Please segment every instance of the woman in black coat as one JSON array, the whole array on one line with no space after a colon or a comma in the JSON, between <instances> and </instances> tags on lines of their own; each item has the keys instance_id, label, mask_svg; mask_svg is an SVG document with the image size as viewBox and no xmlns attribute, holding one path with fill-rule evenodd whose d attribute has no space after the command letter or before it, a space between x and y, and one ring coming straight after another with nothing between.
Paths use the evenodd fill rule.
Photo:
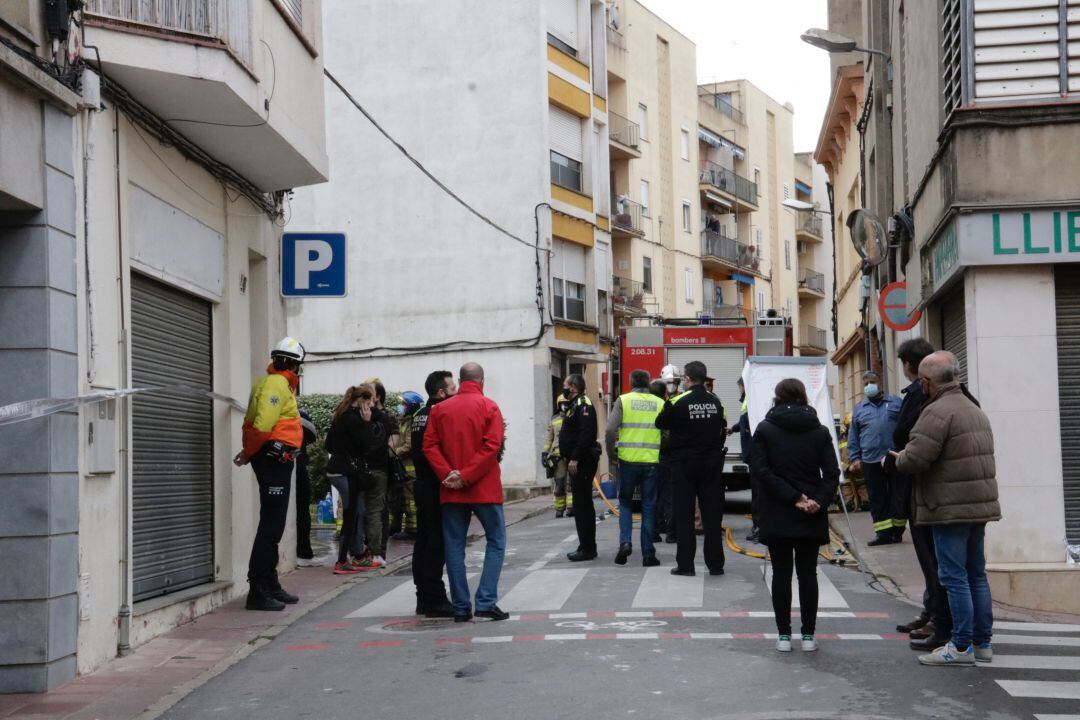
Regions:
<instances>
[{"instance_id":1,"label":"woman in black coat","mask_svg":"<svg viewBox=\"0 0 1080 720\"><path fill-rule=\"evenodd\" d=\"M840 472L831 436L808 403L805 387L798 379L785 379L775 387L774 406L754 432L752 471L759 490L759 525L761 542L768 547L773 568L772 599L778 631L777 650L785 652L791 651L791 585L793 568L798 575L803 651L817 650L814 638L818 599L816 564L819 547L829 542L827 508L837 488Z\"/></svg>"}]
</instances>

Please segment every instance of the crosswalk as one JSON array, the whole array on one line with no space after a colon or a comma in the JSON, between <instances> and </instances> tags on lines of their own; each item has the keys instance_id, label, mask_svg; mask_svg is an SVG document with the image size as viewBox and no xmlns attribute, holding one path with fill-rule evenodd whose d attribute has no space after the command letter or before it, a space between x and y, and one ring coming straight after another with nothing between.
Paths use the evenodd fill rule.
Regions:
<instances>
[{"instance_id":1,"label":"crosswalk","mask_svg":"<svg viewBox=\"0 0 1080 720\"><path fill-rule=\"evenodd\" d=\"M1043 703L1051 710L1073 710L1073 714L1049 713L1035 713L1036 720L1080 720L1080 705L1066 701L1080 701L1080 683L1076 680L1080 665L1080 656L1074 648L1080 648L1080 625L1000 621L995 623L993 663L979 666L980 670L995 674L994 682L1010 696Z\"/></svg>"}]
</instances>

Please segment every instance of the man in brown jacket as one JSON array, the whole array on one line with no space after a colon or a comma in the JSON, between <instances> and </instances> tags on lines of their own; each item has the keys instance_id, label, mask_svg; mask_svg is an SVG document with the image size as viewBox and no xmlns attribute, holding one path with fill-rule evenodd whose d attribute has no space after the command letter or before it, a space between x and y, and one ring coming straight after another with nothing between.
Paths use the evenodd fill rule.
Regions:
<instances>
[{"instance_id":1,"label":"man in brown jacket","mask_svg":"<svg viewBox=\"0 0 1080 720\"><path fill-rule=\"evenodd\" d=\"M993 620L991 594L985 571L984 536L986 522L1000 520L992 428L986 414L963 392L958 377L959 365L953 353L937 352L926 357L919 366L919 379L929 399L911 433L910 440L901 453L893 453L898 471L915 477L913 519L916 524L932 526L941 582L946 590L953 621L951 641L927 655L919 656L920 663L933 666L966 665L992 661L991 637Z\"/></svg>"}]
</instances>

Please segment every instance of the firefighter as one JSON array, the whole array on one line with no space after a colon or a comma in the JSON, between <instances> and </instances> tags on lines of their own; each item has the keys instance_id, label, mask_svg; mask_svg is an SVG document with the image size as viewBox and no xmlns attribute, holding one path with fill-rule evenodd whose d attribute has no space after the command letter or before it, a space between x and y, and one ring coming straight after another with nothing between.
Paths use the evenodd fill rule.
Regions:
<instances>
[{"instance_id":1,"label":"firefighter","mask_svg":"<svg viewBox=\"0 0 1080 720\"><path fill-rule=\"evenodd\" d=\"M566 460L575 512L574 516L579 544L577 550L568 554L568 559L573 562L593 560L598 556L596 544L596 515L592 497L592 483L600 456L600 447L597 441L597 413L591 401L585 394L586 386L584 377L579 374L571 374L564 380L564 395L568 398L570 405L559 434L560 455Z\"/></svg>"},{"instance_id":2,"label":"firefighter","mask_svg":"<svg viewBox=\"0 0 1080 720\"><path fill-rule=\"evenodd\" d=\"M298 603L298 597L287 592L280 585L276 568L279 560L278 545L284 532L289 504L290 485L296 456L303 443L303 431L296 398L305 350L299 341L287 336L271 351L271 362L266 375L257 381L251 391L243 426L243 448L233 460L238 467L250 463L255 473L259 487L260 509L258 526L253 542L248 571L249 592L246 603L246 609L280 611L288 604Z\"/></svg>"},{"instance_id":3,"label":"firefighter","mask_svg":"<svg viewBox=\"0 0 1080 720\"><path fill-rule=\"evenodd\" d=\"M400 487L390 508L390 533L395 540L416 540L416 507L414 493L416 473L411 451L411 428L413 415L424 405L423 397L413 391L406 391L401 394L402 412L398 421L399 433L393 444L393 450L399 464L398 469Z\"/></svg>"},{"instance_id":4,"label":"firefighter","mask_svg":"<svg viewBox=\"0 0 1080 720\"><path fill-rule=\"evenodd\" d=\"M555 518L573 517L573 505L572 500L568 500L567 487L567 463L560 453L558 437L562 427L566 412L569 408L569 400L563 395L559 395L556 399L556 410L548 424L547 433L547 439L541 454L542 463L547 473L548 479L552 480L555 512Z\"/></svg>"}]
</instances>

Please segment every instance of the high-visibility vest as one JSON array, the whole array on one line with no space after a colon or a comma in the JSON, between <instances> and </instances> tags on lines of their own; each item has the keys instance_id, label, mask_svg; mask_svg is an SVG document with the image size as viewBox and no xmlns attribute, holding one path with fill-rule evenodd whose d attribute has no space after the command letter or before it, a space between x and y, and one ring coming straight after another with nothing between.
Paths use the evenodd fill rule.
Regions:
<instances>
[{"instance_id":1,"label":"high-visibility vest","mask_svg":"<svg viewBox=\"0 0 1080 720\"><path fill-rule=\"evenodd\" d=\"M622 420L619 428L618 449L618 460L631 463L652 464L658 463L661 440L661 431L654 423L662 408L662 401L651 393L631 392L621 396L619 400L622 407Z\"/></svg>"},{"instance_id":2,"label":"high-visibility vest","mask_svg":"<svg viewBox=\"0 0 1080 720\"><path fill-rule=\"evenodd\" d=\"M748 408L748 404L746 399L744 398L741 402L740 412L743 414L747 413Z\"/></svg>"}]
</instances>

